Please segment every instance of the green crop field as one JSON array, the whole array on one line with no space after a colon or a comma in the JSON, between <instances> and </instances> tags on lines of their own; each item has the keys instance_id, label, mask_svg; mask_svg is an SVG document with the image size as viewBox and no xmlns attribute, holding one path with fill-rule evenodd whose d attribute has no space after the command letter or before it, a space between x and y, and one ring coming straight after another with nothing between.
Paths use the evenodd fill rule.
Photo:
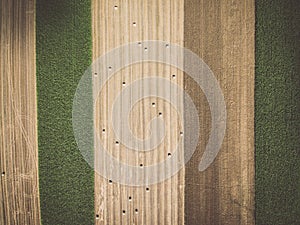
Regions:
<instances>
[{"instance_id":1,"label":"green crop field","mask_svg":"<svg viewBox=\"0 0 300 225\"><path fill-rule=\"evenodd\" d=\"M300 32L300 2L296 0L256 0L256 74L255 97L255 122L256 168L256 223L261 225L270 224L275 225L300 224L300 134Z\"/></svg>"},{"instance_id":2,"label":"green crop field","mask_svg":"<svg viewBox=\"0 0 300 225\"><path fill-rule=\"evenodd\" d=\"M38 0L36 5L37 69L38 104L38 125L39 159L40 191L42 224L47 225L86 225L94 223L94 172L83 159L78 149L73 135L72 124L72 107L74 94L80 78L91 62L91 0Z\"/></svg>"}]
</instances>

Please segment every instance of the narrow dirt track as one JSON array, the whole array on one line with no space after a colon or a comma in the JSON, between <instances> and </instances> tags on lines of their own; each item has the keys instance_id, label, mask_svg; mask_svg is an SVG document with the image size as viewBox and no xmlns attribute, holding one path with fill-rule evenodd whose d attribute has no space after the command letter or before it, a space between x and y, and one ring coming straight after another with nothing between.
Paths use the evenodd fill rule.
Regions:
<instances>
[{"instance_id":1,"label":"narrow dirt track","mask_svg":"<svg viewBox=\"0 0 300 225\"><path fill-rule=\"evenodd\" d=\"M35 4L34 0L22 1L24 0L2 0L0 6L1 21L0 24L0 88L0 124L1 128L0 143L0 161L1 175L0 198L1 202L0 207L0 224L9 225L40 224L38 176L37 130L36 90L35 51Z\"/></svg>"}]
</instances>

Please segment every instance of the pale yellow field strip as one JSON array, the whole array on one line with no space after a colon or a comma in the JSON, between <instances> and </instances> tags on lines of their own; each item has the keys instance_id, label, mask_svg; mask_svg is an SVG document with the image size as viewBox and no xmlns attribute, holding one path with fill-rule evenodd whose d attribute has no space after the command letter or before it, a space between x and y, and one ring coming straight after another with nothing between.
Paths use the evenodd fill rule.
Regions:
<instances>
[{"instance_id":1,"label":"pale yellow field strip","mask_svg":"<svg viewBox=\"0 0 300 225\"><path fill-rule=\"evenodd\" d=\"M106 84L98 98L95 116L95 131L101 138L109 153L121 162L139 167L141 169L165 160L173 153L169 151L176 146L183 126L183 121L180 121L176 111L170 104L157 97L145 98L133 107L129 122L133 133L143 140L149 136L149 122L158 115L164 118L166 135L162 144L152 151L136 154L132 150L128 150L121 142L117 145L109 119L112 114L113 101L124 87L139 79L154 76L163 77L183 87L183 73L177 69L170 66L156 63L148 63L144 62L129 66L116 73ZM112 49L130 42L137 45L141 42L141 47L146 51L155 51L156 55L163 54L161 49L148 49L143 44L143 40L163 40L167 42L183 46L183 25L184 1L178 1L148 0L144 1L134 0L105 1L92 0L93 40L93 60ZM112 183L95 172L95 224L183 224L184 218L184 168L178 174L160 183L147 186L135 187L119 184L112 179ZM149 87L146 83L138 90L142 93L149 88L161 88L158 82L156 87ZM174 98L183 108L183 100L174 93ZM148 179L151 174L144 174L144 179ZM181 143L180 151L183 155L183 144ZM94 82L102 78L96 75ZM126 57L125 52L119 57ZM97 154L95 158L97 164L97 157L102 157ZM166 88L165 93L171 90ZM121 172L116 169L116 173ZM161 176L164 174L155 174Z\"/></svg>"},{"instance_id":2,"label":"pale yellow field strip","mask_svg":"<svg viewBox=\"0 0 300 225\"><path fill-rule=\"evenodd\" d=\"M1 171L0 202L0 224L7 225L40 224L38 176L37 126L37 119L35 55L35 4L34 0L22 1L24 0L2 0L0 4L0 13L1 17L0 28L0 122L1 129L0 140L0 167Z\"/></svg>"}]
</instances>

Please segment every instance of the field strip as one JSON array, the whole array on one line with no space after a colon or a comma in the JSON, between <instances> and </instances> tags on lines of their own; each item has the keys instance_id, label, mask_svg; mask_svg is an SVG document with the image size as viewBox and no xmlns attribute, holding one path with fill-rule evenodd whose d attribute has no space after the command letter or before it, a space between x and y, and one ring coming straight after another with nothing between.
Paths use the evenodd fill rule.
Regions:
<instances>
[{"instance_id":1,"label":"field strip","mask_svg":"<svg viewBox=\"0 0 300 225\"><path fill-rule=\"evenodd\" d=\"M0 224L10 225L21 224L40 224L38 166L37 133L37 118L35 52L35 0L24 1L20 0L2 0L0 6L0 13L1 17L0 28L1 32L0 37L0 50L1 54L0 67L0 104L1 114L0 123L1 127L0 144L1 148L0 152L1 184L0 198L2 203L0 205Z\"/></svg>"},{"instance_id":2,"label":"field strip","mask_svg":"<svg viewBox=\"0 0 300 225\"><path fill-rule=\"evenodd\" d=\"M147 167L172 157L183 157L183 145L180 134L183 128L183 121L179 120L174 108L168 103L155 96L146 98L135 105L129 119L133 134L142 139L149 137L149 121L159 116L164 119L166 135L163 143L151 151L137 154L133 151L128 149L115 137L110 122L114 100L121 91L138 79L154 76L163 78L183 88L183 73L178 69L168 65L142 62L123 68L114 75L105 85L96 102L95 118L95 136L99 135L107 151L120 162L137 167L141 171L145 171L141 182L147 182L148 176L164 176L166 172L147 174ZM138 54L153 54L160 57L164 51L169 51L168 44L172 43L183 46L183 1L162 0L130 1L105 1L92 0L93 39L93 60L111 50L125 44L134 43L136 47L141 49ZM96 224L183 224L184 216L184 168L176 175L157 184L139 186L123 185L109 176L105 178L95 171L95 202ZM162 88L159 82L153 87L147 82L137 90L144 95L150 89L162 89L164 93L171 92L170 87ZM122 51L119 55L106 65L108 70L113 70L119 60L133 56ZM162 40L166 43L161 49L153 48L145 43L148 40ZM173 93L172 97L179 107L183 108L183 98L177 97L177 93ZM104 75L97 73L94 77L94 84L102 80ZM95 159L95 165L99 164L98 159L102 157L96 150ZM178 143L179 147L178 156L174 154L173 150ZM118 166L113 171L117 174L122 172ZM155 132L154 137L158 138L159 133ZM129 105L133 97L132 95L129 99ZM125 177L131 174L125 172ZM110 164L105 167L109 170ZM125 132L120 135L125 137Z\"/></svg>"},{"instance_id":3,"label":"field strip","mask_svg":"<svg viewBox=\"0 0 300 225\"><path fill-rule=\"evenodd\" d=\"M207 100L203 94L199 94L199 90L193 89L194 85L191 79L185 79L185 86L195 102L200 112L200 130L201 138L196 152L186 167L185 186L185 218L187 224L254 224L254 130L254 43L255 19L254 0L239 1L235 0L231 1L223 0L219 1L191 0L185 0L185 19L184 34L185 46L200 56L209 66L214 73L222 89L226 104L227 115L226 132L222 147L219 152L217 157L207 170L200 173L197 168L208 141L211 127L211 113L208 106Z\"/></svg>"}]
</instances>

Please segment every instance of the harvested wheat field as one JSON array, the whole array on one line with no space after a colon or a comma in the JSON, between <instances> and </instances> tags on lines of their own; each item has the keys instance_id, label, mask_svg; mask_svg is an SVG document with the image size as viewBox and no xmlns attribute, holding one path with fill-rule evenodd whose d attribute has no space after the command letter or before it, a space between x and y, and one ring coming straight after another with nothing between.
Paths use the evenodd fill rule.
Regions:
<instances>
[{"instance_id":1,"label":"harvested wheat field","mask_svg":"<svg viewBox=\"0 0 300 225\"><path fill-rule=\"evenodd\" d=\"M141 225L194 225L253 224L264 225L299 224L300 139L299 134L300 88L299 54L300 6L297 0L97 0L0 0L0 45L0 169L1 174L0 197L0 225L57 225L90 225L130 224Z\"/></svg>"},{"instance_id":2,"label":"harvested wheat field","mask_svg":"<svg viewBox=\"0 0 300 225\"><path fill-rule=\"evenodd\" d=\"M0 140L1 152L0 165L2 176L1 175L0 210L0 224L40 224L40 207L38 175L37 125L36 79L35 60L35 1L18 1L2 0L0 7L1 16L0 31L1 29L0 42L1 57L0 64L0 87L1 131Z\"/></svg>"}]
</instances>

